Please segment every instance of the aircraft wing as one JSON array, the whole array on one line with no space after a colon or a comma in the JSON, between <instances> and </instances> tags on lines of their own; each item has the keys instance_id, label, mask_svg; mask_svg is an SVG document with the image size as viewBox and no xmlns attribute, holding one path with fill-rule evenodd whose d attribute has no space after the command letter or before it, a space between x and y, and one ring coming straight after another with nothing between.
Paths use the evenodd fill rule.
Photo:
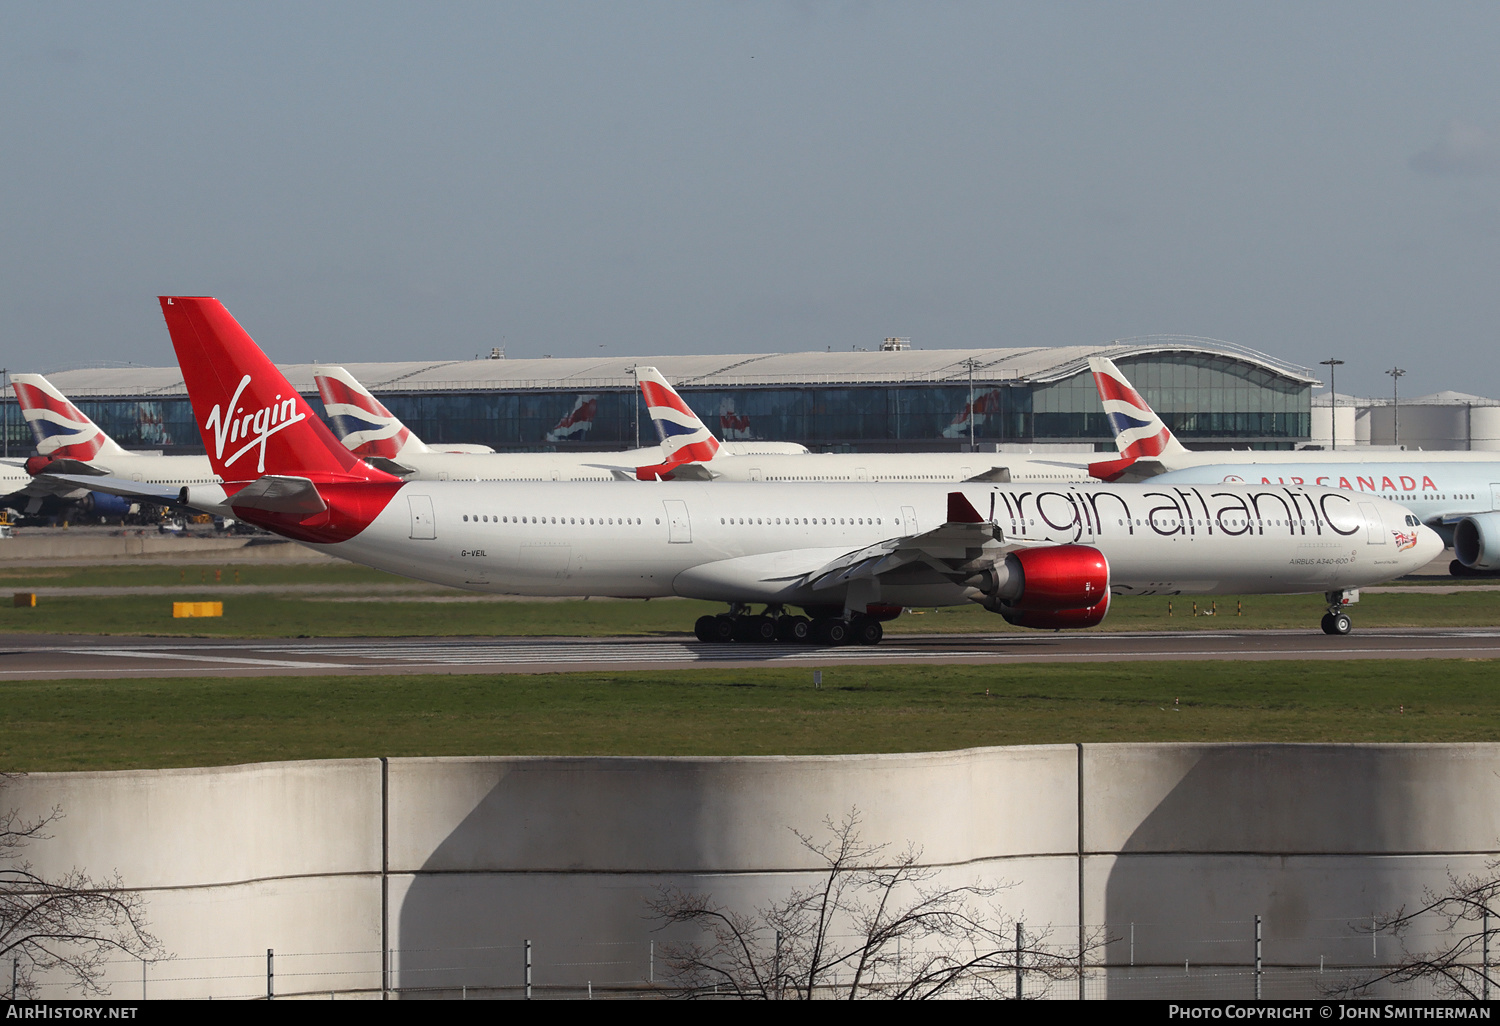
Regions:
<instances>
[{"instance_id":1,"label":"aircraft wing","mask_svg":"<svg viewBox=\"0 0 1500 1026\"><path fill-rule=\"evenodd\" d=\"M56 481L50 490L61 495L68 495L80 491L96 491L128 498L144 499L159 505L179 506L180 489L176 487L142 482L106 475L89 474L85 475L45 472L33 477L33 484L44 486Z\"/></svg>"},{"instance_id":2,"label":"aircraft wing","mask_svg":"<svg viewBox=\"0 0 1500 1026\"><path fill-rule=\"evenodd\" d=\"M1443 514L1439 520L1429 519L1426 523L1430 526L1435 522L1439 522L1446 527L1451 527L1470 517L1495 512L1489 509L1477 509L1472 511Z\"/></svg>"},{"instance_id":3,"label":"aircraft wing","mask_svg":"<svg viewBox=\"0 0 1500 1026\"><path fill-rule=\"evenodd\" d=\"M919 562L944 576L959 578L967 577L999 561L1010 551L1044 543L1029 541L1007 540L997 523L983 519L960 491L948 495L948 520L933 530L916 535L886 540L835 559L803 576L803 582L816 591L847 584L856 579L879 576L906 565Z\"/></svg>"}]
</instances>

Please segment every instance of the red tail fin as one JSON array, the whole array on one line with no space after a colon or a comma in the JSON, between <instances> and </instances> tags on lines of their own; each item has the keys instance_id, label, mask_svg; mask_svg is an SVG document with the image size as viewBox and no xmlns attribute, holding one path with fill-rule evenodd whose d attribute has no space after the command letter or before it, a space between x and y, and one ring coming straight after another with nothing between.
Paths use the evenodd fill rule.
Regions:
<instances>
[{"instance_id":1,"label":"red tail fin","mask_svg":"<svg viewBox=\"0 0 1500 1026\"><path fill-rule=\"evenodd\" d=\"M227 482L250 481L264 474L291 475L325 479L348 478L379 480L389 477L363 463L334 437L294 388L218 301L207 297L160 297L161 306L184 377L196 420L214 470Z\"/></svg>"}]
</instances>

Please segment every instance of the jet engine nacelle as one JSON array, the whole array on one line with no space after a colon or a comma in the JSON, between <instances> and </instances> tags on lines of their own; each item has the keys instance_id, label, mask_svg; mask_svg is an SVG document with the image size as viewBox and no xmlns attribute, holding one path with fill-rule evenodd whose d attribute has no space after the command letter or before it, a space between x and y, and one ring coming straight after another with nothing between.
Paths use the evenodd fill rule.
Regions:
<instances>
[{"instance_id":1,"label":"jet engine nacelle","mask_svg":"<svg viewBox=\"0 0 1500 1026\"><path fill-rule=\"evenodd\" d=\"M226 503L227 493L221 485L213 484L184 486L179 493L179 504L205 513L233 517L237 516Z\"/></svg>"},{"instance_id":2,"label":"jet engine nacelle","mask_svg":"<svg viewBox=\"0 0 1500 1026\"><path fill-rule=\"evenodd\" d=\"M139 511L139 506L130 499L103 492L91 491L86 495L81 504L88 512L101 516L124 516Z\"/></svg>"},{"instance_id":3,"label":"jet engine nacelle","mask_svg":"<svg viewBox=\"0 0 1500 1026\"><path fill-rule=\"evenodd\" d=\"M1109 604L1109 568L1104 554L1095 547L1083 545L1060 545L1020 550L1007 555L1004 561L976 576L970 582L984 593L983 605L1016 626L1046 629L1091 627L1104 620Z\"/></svg>"},{"instance_id":4,"label":"jet engine nacelle","mask_svg":"<svg viewBox=\"0 0 1500 1026\"><path fill-rule=\"evenodd\" d=\"M1500 570L1500 511L1465 516L1454 528L1454 553L1458 561L1467 568L1478 570Z\"/></svg>"}]
</instances>

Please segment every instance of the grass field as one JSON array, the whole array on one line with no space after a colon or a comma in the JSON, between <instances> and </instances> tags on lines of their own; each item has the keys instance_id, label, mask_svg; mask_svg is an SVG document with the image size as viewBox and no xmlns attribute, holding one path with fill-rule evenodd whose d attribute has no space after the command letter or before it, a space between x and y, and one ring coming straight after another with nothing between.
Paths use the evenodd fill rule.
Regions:
<instances>
[{"instance_id":1,"label":"grass field","mask_svg":"<svg viewBox=\"0 0 1500 1026\"><path fill-rule=\"evenodd\" d=\"M408 580L350 563L179 566L148 564L88 567L0 568L0 593L41 588L170 588L170 595L42 596L36 609L0 605L0 633L59 633L226 637L366 636L566 636L687 634L698 615L723 611L723 604L686 600L620 601L494 601L488 597ZM1116 599L1101 630L1315 628L1323 610L1320 596L1256 596L1205 599L1153 597ZM1500 592L1467 588L1458 594L1433 594L1418 584L1398 594L1368 594L1353 610L1358 627L1487 626L1500 624ZM976 606L916 610L885 626L890 634L1000 632L1019 630ZM222 619L172 619L172 600L223 599L226 613ZM235 592L246 586L330 589L326 594ZM1442 579L1461 586L1485 581Z\"/></svg>"},{"instance_id":2,"label":"grass field","mask_svg":"<svg viewBox=\"0 0 1500 1026\"><path fill-rule=\"evenodd\" d=\"M76 567L40 567L0 566L0 590L19 591L42 587L207 586L212 584L233 585L322 584L345 585L374 584L400 584L444 590L437 586L429 586L378 570L351 563L339 561L314 563L216 564L185 565L145 562Z\"/></svg>"},{"instance_id":3,"label":"grass field","mask_svg":"<svg viewBox=\"0 0 1500 1026\"><path fill-rule=\"evenodd\" d=\"M546 602L473 600L423 601L398 595L281 596L188 587L165 596L40 597L37 608L0 607L0 634L28 632L222 637L375 636L570 636L687 634L699 615L724 611L724 604L672 599L644 601L575 600ZM1315 631L1324 607L1320 596L1249 596L1197 601L1200 612L1217 602L1218 616L1192 616L1194 599L1153 597L1116 599L1100 631L1294 628ZM1440 595L1417 587L1400 594L1367 595L1351 610L1358 627L1487 626L1500 624L1500 592L1487 590ZM928 633L1015 632L999 617L973 605L917 610L885 625L889 634ZM172 600L223 599L223 619L172 619Z\"/></svg>"},{"instance_id":4,"label":"grass field","mask_svg":"<svg viewBox=\"0 0 1500 1026\"><path fill-rule=\"evenodd\" d=\"M1309 662L1031 665L1022 667L914 666L824 668L822 689L813 689L811 668L496 676L413 676L6 682L0 707L0 770L65 770L216 765L268 760L415 755L778 755L943 750L974 746L1063 742L1196 741L1356 742L1489 741L1500 739L1500 694L1493 663L1478 661L1372 661L1355 663Z\"/></svg>"}]
</instances>

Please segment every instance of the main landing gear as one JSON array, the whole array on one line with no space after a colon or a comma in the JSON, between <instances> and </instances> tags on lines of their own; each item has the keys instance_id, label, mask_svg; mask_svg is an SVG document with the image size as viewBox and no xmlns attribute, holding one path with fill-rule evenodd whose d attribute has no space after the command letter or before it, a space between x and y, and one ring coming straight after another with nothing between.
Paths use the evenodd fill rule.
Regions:
<instances>
[{"instance_id":1,"label":"main landing gear","mask_svg":"<svg viewBox=\"0 0 1500 1026\"><path fill-rule=\"evenodd\" d=\"M1344 610L1348 597L1344 591L1332 591L1325 594L1328 604L1328 610L1321 619L1321 628L1325 634L1335 636L1345 636L1352 632L1352 620Z\"/></svg>"},{"instance_id":2,"label":"main landing gear","mask_svg":"<svg viewBox=\"0 0 1500 1026\"><path fill-rule=\"evenodd\" d=\"M756 615L750 612L748 605L734 604L728 614L702 616L695 623L694 632L698 640L707 643L805 643L826 646L849 644L876 645L883 639L883 626L873 617L857 615L849 619L838 617L820 617L815 619L786 613L781 607L768 606L764 614Z\"/></svg>"}]
</instances>

